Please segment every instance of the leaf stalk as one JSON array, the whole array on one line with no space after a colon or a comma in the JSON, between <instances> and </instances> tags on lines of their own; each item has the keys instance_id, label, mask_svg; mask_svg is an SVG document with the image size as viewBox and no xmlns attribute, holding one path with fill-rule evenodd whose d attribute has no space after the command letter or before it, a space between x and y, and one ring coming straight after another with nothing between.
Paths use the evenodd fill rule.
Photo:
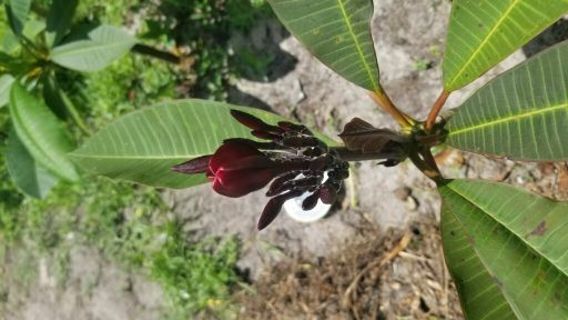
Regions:
<instances>
[{"instance_id":1,"label":"leaf stalk","mask_svg":"<svg viewBox=\"0 0 568 320\"><path fill-rule=\"evenodd\" d=\"M387 94L383 92L371 92L371 97L375 102L378 105L386 112L392 116L399 124L403 129L410 129L416 125L417 121L410 116L399 110L395 105Z\"/></svg>"},{"instance_id":2,"label":"leaf stalk","mask_svg":"<svg viewBox=\"0 0 568 320\"><path fill-rule=\"evenodd\" d=\"M425 129L427 132L432 130L433 127L438 116L446 102L450 94L450 92L449 92L444 89L439 96L432 107L430 112L425 123Z\"/></svg>"}]
</instances>

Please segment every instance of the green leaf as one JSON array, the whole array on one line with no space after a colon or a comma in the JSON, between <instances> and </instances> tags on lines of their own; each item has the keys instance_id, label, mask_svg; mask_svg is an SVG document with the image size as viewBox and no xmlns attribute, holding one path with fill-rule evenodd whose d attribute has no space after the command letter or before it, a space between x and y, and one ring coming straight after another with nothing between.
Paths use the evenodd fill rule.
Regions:
<instances>
[{"instance_id":1,"label":"green leaf","mask_svg":"<svg viewBox=\"0 0 568 320\"><path fill-rule=\"evenodd\" d=\"M9 99L10 89L14 81L14 79L11 75L7 74L3 74L5 75L0 76L0 108L1 108L8 104Z\"/></svg>"},{"instance_id":2,"label":"green leaf","mask_svg":"<svg viewBox=\"0 0 568 320\"><path fill-rule=\"evenodd\" d=\"M31 6L32 0L9 0L6 5L6 11L11 29L15 34L19 36L22 32L27 21L28 16Z\"/></svg>"},{"instance_id":3,"label":"green leaf","mask_svg":"<svg viewBox=\"0 0 568 320\"><path fill-rule=\"evenodd\" d=\"M4 53L8 55L16 55L19 51L21 48L20 42L17 36L9 29L5 29L1 39L0 42L0 47L1 53Z\"/></svg>"},{"instance_id":4,"label":"green leaf","mask_svg":"<svg viewBox=\"0 0 568 320\"><path fill-rule=\"evenodd\" d=\"M323 63L348 80L370 91L382 92L379 80L379 70L370 29L370 19L373 13L373 4L371 0L321 0L317 1L309 0L268 0L280 20L295 37L301 42Z\"/></svg>"},{"instance_id":5,"label":"green leaf","mask_svg":"<svg viewBox=\"0 0 568 320\"><path fill-rule=\"evenodd\" d=\"M279 116L260 110L238 107L218 102L195 100L184 100L180 101L163 103L131 113L119 119L97 133L70 155L77 164L88 171L114 178L128 180L161 187L184 188L207 181L204 175L191 176L173 172L170 167L194 158L213 153L221 144L224 139L238 137L250 137L249 129L234 120L230 114L230 109L239 109L253 114L270 123L282 120Z\"/></svg>"},{"instance_id":6,"label":"green leaf","mask_svg":"<svg viewBox=\"0 0 568 320\"><path fill-rule=\"evenodd\" d=\"M461 106L450 120L447 128L449 132L447 141L450 145L461 149L524 160L561 160L568 159L568 146L565 141L568 136L568 42L564 42L541 53L494 80L478 91Z\"/></svg>"},{"instance_id":7,"label":"green leaf","mask_svg":"<svg viewBox=\"0 0 568 320\"><path fill-rule=\"evenodd\" d=\"M51 60L60 65L77 71L92 72L100 70L104 68L127 53L136 43L136 39L124 31L118 28L110 26L102 25L89 32L86 39L76 41L64 44L53 49L51 53Z\"/></svg>"},{"instance_id":8,"label":"green leaf","mask_svg":"<svg viewBox=\"0 0 568 320\"><path fill-rule=\"evenodd\" d=\"M48 46L51 47L58 44L65 35L69 28L78 4L78 0L53 0L48 13L46 31L46 38Z\"/></svg>"},{"instance_id":9,"label":"green leaf","mask_svg":"<svg viewBox=\"0 0 568 320\"><path fill-rule=\"evenodd\" d=\"M9 174L15 184L21 191L30 196L37 198L44 198L53 186L57 183L58 179L52 175L44 168L36 163L18 137L16 133L12 130L9 135L6 154L6 163Z\"/></svg>"},{"instance_id":10,"label":"green leaf","mask_svg":"<svg viewBox=\"0 0 568 320\"><path fill-rule=\"evenodd\" d=\"M460 88L475 80L491 68L530 40L561 17L568 12L568 0L511 0L489 1L454 0L448 31L445 60L443 64L444 82L445 89L450 92Z\"/></svg>"},{"instance_id":11,"label":"green leaf","mask_svg":"<svg viewBox=\"0 0 568 320\"><path fill-rule=\"evenodd\" d=\"M28 39L35 40L35 39L41 32L45 30L46 26L46 25L45 21L36 20L34 19L30 19L26 24L22 32L22 35L26 37Z\"/></svg>"},{"instance_id":12,"label":"green leaf","mask_svg":"<svg viewBox=\"0 0 568 320\"><path fill-rule=\"evenodd\" d=\"M14 127L20 139L34 159L53 174L67 180L74 181L78 180L78 175L72 162L67 158L67 154L73 147L71 141L62 125L44 103L29 93L20 84L13 84L10 97L10 112Z\"/></svg>"},{"instance_id":13,"label":"green leaf","mask_svg":"<svg viewBox=\"0 0 568 320\"><path fill-rule=\"evenodd\" d=\"M442 233L446 262L455 281L464 311L469 319L568 319L568 240L568 203L555 202L507 185L485 182L456 180L440 187L443 202L442 209Z\"/></svg>"}]
</instances>

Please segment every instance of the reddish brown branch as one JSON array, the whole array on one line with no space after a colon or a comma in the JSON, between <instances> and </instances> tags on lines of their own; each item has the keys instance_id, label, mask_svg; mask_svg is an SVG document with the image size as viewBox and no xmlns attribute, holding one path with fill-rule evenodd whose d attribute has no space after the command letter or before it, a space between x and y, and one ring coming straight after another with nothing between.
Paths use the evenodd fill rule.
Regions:
<instances>
[{"instance_id":1,"label":"reddish brown branch","mask_svg":"<svg viewBox=\"0 0 568 320\"><path fill-rule=\"evenodd\" d=\"M434 104L429 114L425 124L425 130L428 131L432 130L432 129L439 114L446 102L450 94L447 90L443 90Z\"/></svg>"}]
</instances>

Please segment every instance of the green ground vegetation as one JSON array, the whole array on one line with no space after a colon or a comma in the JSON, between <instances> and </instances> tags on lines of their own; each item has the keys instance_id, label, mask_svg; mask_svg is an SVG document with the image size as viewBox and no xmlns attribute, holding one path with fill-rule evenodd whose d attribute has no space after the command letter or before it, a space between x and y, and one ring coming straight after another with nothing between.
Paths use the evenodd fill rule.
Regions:
<instances>
[{"instance_id":1,"label":"green ground vegetation","mask_svg":"<svg viewBox=\"0 0 568 320\"><path fill-rule=\"evenodd\" d=\"M55 266L61 285L65 285L71 247L79 245L94 247L110 259L135 272L143 273L160 284L171 302L168 315L173 318L181 318L205 310L227 310L230 287L239 281L234 269L240 247L235 239L205 239L197 243L189 241L182 228L182 223L172 216L159 190L125 182L114 182L104 178L90 178L74 184L62 183L55 187L46 199L38 200L24 197L11 182L6 169L4 158L7 136L10 125L7 107L0 110L0 259L13 248L28 253L19 262L19 268L32 279L39 256L55 257ZM213 98L219 100L226 99L225 89L239 72L237 67L232 67L235 58L228 48L228 35L235 30L246 32L258 17L268 13L264 2L256 0L207 0L185 1L164 0L157 6L148 1L120 0L110 2L97 0L81 0L77 19L95 19L116 25L141 24L139 37L149 44L174 51L185 47L194 61L188 69L142 55L130 54L103 71L86 75L71 72L60 74L58 79L75 103L89 128L94 129L102 127L120 115L161 100L187 95ZM47 4L49 0L37 1L37 11ZM87 135L77 130L75 134L79 141ZM0 305L4 288L0 285ZM141 16L141 12L146 12L148 16Z\"/></svg>"}]
</instances>

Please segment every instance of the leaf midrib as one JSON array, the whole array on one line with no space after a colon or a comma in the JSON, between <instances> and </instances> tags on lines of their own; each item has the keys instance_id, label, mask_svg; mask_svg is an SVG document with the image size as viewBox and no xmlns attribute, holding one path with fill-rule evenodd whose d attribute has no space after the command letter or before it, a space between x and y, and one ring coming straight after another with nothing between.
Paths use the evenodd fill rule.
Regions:
<instances>
[{"instance_id":1,"label":"leaf midrib","mask_svg":"<svg viewBox=\"0 0 568 320\"><path fill-rule=\"evenodd\" d=\"M368 64L365 58L361 45L358 40L355 33L354 33L352 25L342 0L337 0L340 9L348 29L348 31L352 38L354 42L357 51L363 65L366 70L374 91L380 91L380 89L372 74L371 68Z\"/></svg>"},{"instance_id":2,"label":"leaf midrib","mask_svg":"<svg viewBox=\"0 0 568 320\"><path fill-rule=\"evenodd\" d=\"M568 103L563 104L555 105L526 112L519 113L503 118L486 122L479 124L466 127L462 129L455 130L448 133L448 137L454 136L460 134L471 131L478 130L482 128L499 125L499 124L516 121L519 121L525 118L530 118L530 117L560 110L564 108L568 108Z\"/></svg>"},{"instance_id":3,"label":"leaf midrib","mask_svg":"<svg viewBox=\"0 0 568 320\"><path fill-rule=\"evenodd\" d=\"M449 88L453 87L456 81L465 71L477 57L481 51L486 45L496 32L498 29L504 22L508 17L510 13L513 9L518 4L520 0L514 0L492 28L474 52L470 56L469 58L458 71L452 79L447 85L448 89Z\"/></svg>"},{"instance_id":4,"label":"leaf midrib","mask_svg":"<svg viewBox=\"0 0 568 320\"><path fill-rule=\"evenodd\" d=\"M566 276L568 276L568 273L564 271L556 264L546 256L540 252L537 248L528 242L520 235L506 226L504 222L493 215L489 211L473 200L468 197L468 196L457 190L450 185L449 188L462 198L475 206L489 217L498 224L506 229L519 240L527 246L525 247L531 248L534 252L538 253L538 256L549 262L549 263L555 267L555 269Z\"/></svg>"},{"instance_id":5,"label":"leaf midrib","mask_svg":"<svg viewBox=\"0 0 568 320\"><path fill-rule=\"evenodd\" d=\"M56 47L53 52L52 58L58 58L70 56L85 52L92 51L93 49L100 50L118 47L126 46L126 44L121 42L117 42L108 44L104 44L97 46L100 42L93 40L84 40L94 45L84 48L75 49L71 48L65 50L64 46L58 48L63 48L58 51ZM132 43L128 43L129 47ZM74 43L70 43L70 45Z\"/></svg>"},{"instance_id":6,"label":"leaf midrib","mask_svg":"<svg viewBox=\"0 0 568 320\"><path fill-rule=\"evenodd\" d=\"M165 156L167 155L159 156L133 156L125 155L121 156L103 155L94 155L74 153L68 154L72 157L81 158L100 159L129 160L188 160L206 155L204 154L178 155L174 156Z\"/></svg>"},{"instance_id":7,"label":"leaf midrib","mask_svg":"<svg viewBox=\"0 0 568 320\"><path fill-rule=\"evenodd\" d=\"M491 276L493 276L491 270L486 262L482 257L478 250L474 245L469 244L467 245L471 246L477 258L486 270L483 270ZM511 311L517 315L517 311L513 302L508 295L501 287L497 286L497 288L505 300L506 300ZM450 214L454 217L461 227L463 231L469 234L468 229L457 214L452 210L448 210ZM446 187L462 198L471 203L468 199L448 185Z\"/></svg>"},{"instance_id":8,"label":"leaf midrib","mask_svg":"<svg viewBox=\"0 0 568 320\"><path fill-rule=\"evenodd\" d=\"M10 109L14 113L13 116L17 121L13 122L15 123L16 131L19 127L19 129L34 146L35 151L42 155L42 158L48 159L50 163L49 167L56 166L57 161L56 161L50 156L49 152L45 152L39 145L35 140L31 131L27 129L25 125L21 125L24 121L18 107L14 106ZM51 167L50 170L54 170Z\"/></svg>"}]
</instances>

